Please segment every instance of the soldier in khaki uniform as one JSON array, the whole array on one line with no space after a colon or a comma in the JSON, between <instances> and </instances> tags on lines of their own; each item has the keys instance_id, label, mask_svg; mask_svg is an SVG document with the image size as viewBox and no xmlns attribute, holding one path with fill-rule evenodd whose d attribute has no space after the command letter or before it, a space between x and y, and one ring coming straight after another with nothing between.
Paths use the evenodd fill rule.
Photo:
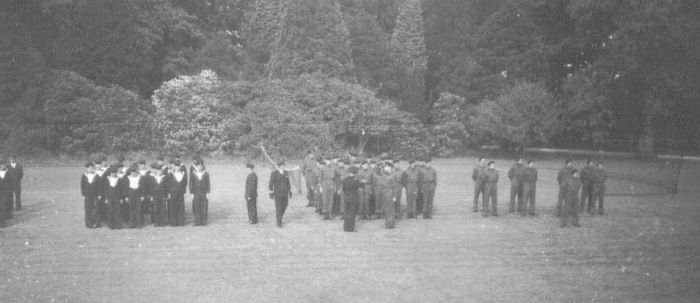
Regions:
<instances>
[{"instance_id":1,"label":"soldier in khaki uniform","mask_svg":"<svg viewBox=\"0 0 700 303\"><path fill-rule=\"evenodd\" d=\"M424 219L432 219L434 196L436 188L437 179L436 170L428 164L431 162L431 158L428 156L424 158L424 163L422 170L421 191L423 198L423 215Z\"/></svg>"},{"instance_id":2,"label":"soldier in khaki uniform","mask_svg":"<svg viewBox=\"0 0 700 303\"><path fill-rule=\"evenodd\" d=\"M473 204L473 212L478 212L478 207L479 197L481 194L482 200L485 198L484 185L485 187L485 178L486 162L484 157L478 158L478 162L477 166L473 170L472 177L474 184L474 188L473 197L474 195Z\"/></svg>"},{"instance_id":3,"label":"soldier in khaki uniform","mask_svg":"<svg viewBox=\"0 0 700 303\"><path fill-rule=\"evenodd\" d=\"M591 160L587 160L586 166L582 169L580 173L580 177L582 185L581 191L580 212L586 211L585 205L588 204L589 208L592 201L593 195L593 176L595 168L594 162Z\"/></svg>"},{"instance_id":4,"label":"soldier in khaki uniform","mask_svg":"<svg viewBox=\"0 0 700 303\"><path fill-rule=\"evenodd\" d=\"M373 171L370 167L368 160L365 159L361 161L361 167L359 170L358 175L365 185L361 190L359 210L359 215L360 219L368 220L370 215L370 207L369 203L373 188L374 180L374 175Z\"/></svg>"},{"instance_id":5,"label":"soldier in khaki uniform","mask_svg":"<svg viewBox=\"0 0 700 303\"><path fill-rule=\"evenodd\" d=\"M415 218L416 210L416 201L418 193L421 184L420 182L422 177L421 173L416 165L416 160L412 158L409 162L409 167L403 172L402 182L405 186L406 190L407 210L407 218Z\"/></svg>"},{"instance_id":6,"label":"soldier in khaki uniform","mask_svg":"<svg viewBox=\"0 0 700 303\"><path fill-rule=\"evenodd\" d=\"M523 198L524 196L523 206L521 214L523 217L527 213L533 216L535 215L535 204L536 188L536 184L538 177L538 172L534 165L534 160L528 160L524 173Z\"/></svg>"},{"instance_id":7,"label":"soldier in khaki uniform","mask_svg":"<svg viewBox=\"0 0 700 303\"><path fill-rule=\"evenodd\" d=\"M569 216L572 216L572 225L579 227L579 191L581 187L581 183L579 173L577 169L573 169L570 176L564 180L564 187L565 193L564 202L562 205L562 210L560 219L561 221L560 227L564 227L567 225Z\"/></svg>"},{"instance_id":8,"label":"soldier in khaki uniform","mask_svg":"<svg viewBox=\"0 0 700 303\"><path fill-rule=\"evenodd\" d=\"M523 206L523 182L525 166L524 166L522 158L518 158L508 172L508 177L511 183L510 197L509 204L509 212L513 212L517 209L518 212L522 212ZM516 204L516 198L517 200L517 207Z\"/></svg>"},{"instance_id":9,"label":"soldier in khaki uniform","mask_svg":"<svg viewBox=\"0 0 700 303\"><path fill-rule=\"evenodd\" d=\"M490 215L494 216L498 216L497 208L497 204L498 194L497 188L499 176L498 172L495 168L495 162L491 160L488 164L488 167L485 171L484 199L482 208L484 218Z\"/></svg>"},{"instance_id":10,"label":"soldier in khaki uniform","mask_svg":"<svg viewBox=\"0 0 700 303\"><path fill-rule=\"evenodd\" d=\"M400 163L399 159L395 158L393 161L393 167L391 172L394 186L394 191L396 195L395 200L395 214L397 218L401 218L401 206L402 192L404 187L403 178L403 170L399 167Z\"/></svg>"},{"instance_id":11,"label":"soldier in khaki uniform","mask_svg":"<svg viewBox=\"0 0 700 303\"><path fill-rule=\"evenodd\" d=\"M395 227L396 218L394 213L395 209L394 201L396 196L394 192L394 186L391 172L393 165L391 162L386 162L383 168L379 169L375 179L377 183L377 190L375 193L378 207L382 207L385 219L385 228L391 229Z\"/></svg>"},{"instance_id":12,"label":"soldier in khaki uniform","mask_svg":"<svg viewBox=\"0 0 700 303\"><path fill-rule=\"evenodd\" d=\"M320 192L322 196L323 207L322 208L322 212L324 216L324 220L331 220L333 202L334 196L336 193L339 176L330 156L327 160L326 165L322 168L320 182L321 180L321 187Z\"/></svg>"},{"instance_id":13,"label":"soldier in khaki uniform","mask_svg":"<svg viewBox=\"0 0 700 303\"><path fill-rule=\"evenodd\" d=\"M571 176L571 174L575 169L573 166L571 159L567 159L564 166L560 169L558 173L557 180L559 185L559 189L558 200L555 213L557 217L561 215L561 209L563 201L565 197L566 189L565 187L566 185L564 181Z\"/></svg>"},{"instance_id":14,"label":"soldier in khaki uniform","mask_svg":"<svg viewBox=\"0 0 700 303\"><path fill-rule=\"evenodd\" d=\"M596 199L598 202L598 213L603 216L604 212L604 205L605 187L605 183L607 179L607 174L603 167L603 162L598 162L596 168L593 173L593 197L589 206L589 214L595 214L595 209Z\"/></svg>"}]
</instances>

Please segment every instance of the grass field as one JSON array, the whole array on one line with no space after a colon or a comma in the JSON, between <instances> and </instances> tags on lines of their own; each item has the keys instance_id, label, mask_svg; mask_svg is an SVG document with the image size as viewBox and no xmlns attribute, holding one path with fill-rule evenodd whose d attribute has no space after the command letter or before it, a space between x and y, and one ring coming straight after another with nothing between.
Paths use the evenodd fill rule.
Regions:
<instances>
[{"instance_id":1,"label":"grass field","mask_svg":"<svg viewBox=\"0 0 700 303\"><path fill-rule=\"evenodd\" d=\"M469 178L474 158L433 161L439 176L434 220L399 220L396 229L384 230L382 221L360 221L357 233L342 233L342 221L321 221L299 194L294 197L285 217L285 228L276 228L273 202L267 198L266 187L270 169L259 165L260 192L258 225L248 225L243 192L245 173L243 163L207 162L212 179L209 226L192 227L191 196L187 195L188 226L116 230L84 228L79 182L81 166L26 167L23 194L25 208L0 233L0 302L413 302L696 302L700 294L700 188L700 165L687 163L682 171L681 194L658 196L614 196L607 199L605 216L582 215L581 227L558 228L558 220L551 215L556 197L556 170L540 170L536 218L506 214L508 191L505 175L510 161L500 161L499 210L503 216L486 218L471 212L472 186ZM607 188L613 190L633 186L642 190L647 185L611 178ZM559 165L559 159L545 165Z\"/></svg>"}]
</instances>

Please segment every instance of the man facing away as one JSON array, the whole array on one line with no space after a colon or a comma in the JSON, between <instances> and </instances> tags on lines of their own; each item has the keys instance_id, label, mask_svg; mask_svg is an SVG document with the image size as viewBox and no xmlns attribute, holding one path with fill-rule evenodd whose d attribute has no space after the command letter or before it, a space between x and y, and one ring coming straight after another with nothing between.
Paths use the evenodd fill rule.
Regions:
<instances>
[{"instance_id":1,"label":"man facing away","mask_svg":"<svg viewBox=\"0 0 700 303\"><path fill-rule=\"evenodd\" d=\"M524 173L523 196L523 206L521 214L523 217L527 214L534 216L535 214L535 204L536 188L536 184L538 177L538 172L534 165L534 160L528 160Z\"/></svg>"},{"instance_id":2,"label":"man facing away","mask_svg":"<svg viewBox=\"0 0 700 303\"><path fill-rule=\"evenodd\" d=\"M288 205L289 198L293 197L290 184L288 171L284 171L284 160L282 160L277 163L278 169L274 170L271 174L269 182L270 198L274 199L275 203L276 213L277 227L282 228L282 219Z\"/></svg>"},{"instance_id":3,"label":"man facing away","mask_svg":"<svg viewBox=\"0 0 700 303\"><path fill-rule=\"evenodd\" d=\"M497 188L499 176L498 172L495 168L495 162L491 160L488 164L488 167L485 171L485 184L484 189L483 212L483 216L486 217L490 215L494 216L498 216L497 208L497 204L498 194Z\"/></svg>"}]
</instances>

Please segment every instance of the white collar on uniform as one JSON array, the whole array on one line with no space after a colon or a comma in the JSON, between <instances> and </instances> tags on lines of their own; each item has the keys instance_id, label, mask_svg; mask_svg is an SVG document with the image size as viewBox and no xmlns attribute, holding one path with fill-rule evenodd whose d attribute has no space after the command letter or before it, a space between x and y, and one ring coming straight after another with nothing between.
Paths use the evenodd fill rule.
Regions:
<instances>
[{"instance_id":1,"label":"white collar on uniform","mask_svg":"<svg viewBox=\"0 0 700 303\"><path fill-rule=\"evenodd\" d=\"M139 172L141 176L145 176L149 171L150 170L139 170Z\"/></svg>"},{"instance_id":2,"label":"white collar on uniform","mask_svg":"<svg viewBox=\"0 0 700 303\"><path fill-rule=\"evenodd\" d=\"M5 178L5 177L7 170L4 170L0 171L0 178Z\"/></svg>"},{"instance_id":3,"label":"white collar on uniform","mask_svg":"<svg viewBox=\"0 0 700 303\"><path fill-rule=\"evenodd\" d=\"M194 173L200 181L202 178L202 177L206 171L199 171L195 170Z\"/></svg>"},{"instance_id":4,"label":"white collar on uniform","mask_svg":"<svg viewBox=\"0 0 700 303\"><path fill-rule=\"evenodd\" d=\"M14 168L16 167L16 163L11 163L11 167Z\"/></svg>"},{"instance_id":5,"label":"white collar on uniform","mask_svg":"<svg viewBox=\"0 0 700 303\"><path fill-rule=\"evenodd\" d=\"M175 178L177 182L181 182L184 176L185 175L181 172L174 172L173 175Z\"/></svg>"},{"instance_id":6,"label":"white collar on uniform","mask_svg":"<svg viewBox=\"0 0 700 303\"><path fill-rule=\"evenodd\" d=\"M86 178L87 176L88 183L92 184L94 179L96 175L93 173L85 173Z\"/></svg>"},{"instance_id":7,"label":"white collar on uniform","mask_svg":"<svg viewBox=\"0 0 700 303\"><path fill-rule=\"evenodd\" d=\"M119 177L114 177L110 176L107 178L111 187L115 187L117 184L119 180Z\"/></svg>"},{"instance_id":8,"label":"white collar on uniform","mask_svg":"<svg viewBox=\"0 0 700 303\"><path fill-rule=\"evenodd\" d=\"M154 175L153 177L155 178L157 183L160 184L164 177L164 175Z\"/></svg>"},{"instance_id":9,"label":"white collar on uniform","mask_svg":"<svg viewBox=\"0 0 700 303\"><path fill-rule=\"evenodd\" d=\"M128 176L129 182L129 187L132 189L138 189L139 187L139 183L141 176L134 176L130 175Z\"/></svg>"}]
</instances>

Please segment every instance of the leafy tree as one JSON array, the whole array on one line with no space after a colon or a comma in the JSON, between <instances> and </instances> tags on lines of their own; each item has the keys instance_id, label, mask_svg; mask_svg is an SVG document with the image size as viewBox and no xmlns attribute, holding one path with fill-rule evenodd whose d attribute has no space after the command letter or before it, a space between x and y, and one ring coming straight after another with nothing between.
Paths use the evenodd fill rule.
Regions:
<instances>
[{"instance_id":1,"label":"leafy tree","mask_svg":"<svg viewBox=\"0 0 700 303\"><path fill-rule=\"evenodd\" d=\"M515 85L494 100L485 101L476 108L475 115L471 121L474 132L485 140L497 143L503 143L507 146L521 146L542 143L547 143L557 126L557 117L558 113L555 109L554 97L541 85L526 82L522 82Z\"/></svg>"},{"instance_id":2,"label":"leafy tree","mask_svg":"<svg viewBox=\"0 0 700 303\"><path fill-rule=\"evenodd\" d=\"M245 40L247 52L252 60L259 63L266 64L270 59L282 26L282 20L285 14L286 0L255 0L252 9L246 13L243 28L243 36Z\"/></svg>"},{"instance_id":3,"label":"leafy tree","mask_svg":"<svg viewBox=\"0 0 700 303\"><path fill-rule=\"evenodd\" d=\"M340 7L335 0L324 1L318 0L299 0L290 2L286 8L280 33L276 42L269 65L269 76L276 79L280 79L318 72L328 76L346 80L353 80L354 67L349 49L348 29L340 11Z\"/></svg>"},{"instance_id":4,"label":"leafy tree","mask_svg":"<svg viewBox=\"0 0 700 303\"><path fill-rule=\"evenodd\" d=\"M436 153L443 156L451 156L460 154L466 151L470 137L468 130L467 132L468 120L467 111L463 108L466 102L465 98L449 93L442 93L440 97L436 102L431 112L431 123L429 126L429 134L433 141L432 143L437 147Z\"/></svg>"}]
</instances>

